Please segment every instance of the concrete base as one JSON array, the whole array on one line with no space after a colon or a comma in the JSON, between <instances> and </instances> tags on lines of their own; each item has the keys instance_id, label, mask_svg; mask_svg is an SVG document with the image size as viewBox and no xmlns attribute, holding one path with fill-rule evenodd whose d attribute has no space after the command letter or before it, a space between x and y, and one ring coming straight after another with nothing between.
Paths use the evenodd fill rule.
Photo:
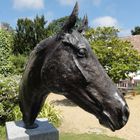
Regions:
<instances>
[{"instance_id":1,"label":"concrete base","mask_svg":"<svg viewBox=\"0 0 140 140\"><path fill-rule=\"evenodd\" d=\"M26 129L23 127L24 125L23 121L19 121L13 122L15 121L10 122L6 122L6 128L7 136L7 140L59 140L59 133L57 129L51 124L49 123L47 119L41 118L42 119L38 119L35 121L39 126L37 128L33 129Z\"/></svg>"}]
</instances>

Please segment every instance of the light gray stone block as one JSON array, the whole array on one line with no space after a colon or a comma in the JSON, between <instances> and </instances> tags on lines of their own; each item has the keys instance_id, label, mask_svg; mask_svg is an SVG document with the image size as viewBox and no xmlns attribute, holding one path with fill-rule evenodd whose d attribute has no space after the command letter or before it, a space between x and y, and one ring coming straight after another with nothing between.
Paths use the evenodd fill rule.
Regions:
<instances>
[{"instance_id":1,"label":"light gray stone block","mask_svg":"<svg viewBox=\"0 0 140 140\"><path fill-rule=\"evenodd\" d=\"M33 129L26 129L25 130L23 121L16 121L6 122L6 126L7 140L59 140L59 133L57 129L50 123L49 123L47 119L41 118L42 119L37 119L36 122L39 126L37 128Z\"/></svg>"}]
</instances>

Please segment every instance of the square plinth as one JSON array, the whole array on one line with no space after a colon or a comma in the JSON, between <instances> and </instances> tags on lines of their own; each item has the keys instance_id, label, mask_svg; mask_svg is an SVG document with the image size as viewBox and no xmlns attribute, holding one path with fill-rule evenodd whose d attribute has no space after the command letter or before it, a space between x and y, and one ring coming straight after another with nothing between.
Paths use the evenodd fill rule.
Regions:
<instances>
[{"instance_id":1,"label":"square plinth","mask_svg":"<svg viewBox=\"0 0 140 140\"><path fill-rule=\"evenodd\" d=\"M34 129L26 129L25 130L23 121L16 121L6 122L6 126L7 140L59 140L59 133L57 129L50 123L49 123L47 119L41 118L42 119L38 119L34 122L38 124L38 127Z\"/></svg>"}]
</instances>

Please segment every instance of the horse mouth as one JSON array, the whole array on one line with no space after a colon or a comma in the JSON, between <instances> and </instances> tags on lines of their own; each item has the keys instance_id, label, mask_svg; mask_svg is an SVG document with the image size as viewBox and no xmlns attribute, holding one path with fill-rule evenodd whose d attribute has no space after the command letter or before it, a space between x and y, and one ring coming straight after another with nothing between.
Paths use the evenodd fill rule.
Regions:
<instances>
[{"instance_id":1,"label":"horse mouth","mask_svg":"<svg viewBox=\"0 0 140 140\"><path fill-rule=\"evenodd\" d=\"M117 130L116 126L115 125L109 118L105 117L101 119L99 119L99 123L104 126L112 130L113 131Z\"/></svg>"},{"instance_id":2,"label":"horse mouth","mask_svg":"<svg viewBox=\"0 0 140 140\"><path fill-rule=\"evenodd\" d=\"M107 112L103 112L102 116L103 117L99 118L99 123L104 126L112 130L113 131L121 129L127 122L127 120L119 121L120 120L116 121L118 120L114 121L113 120L110 116L107 116L109 115L105 113Z\"/></svg>"}]
</instances>

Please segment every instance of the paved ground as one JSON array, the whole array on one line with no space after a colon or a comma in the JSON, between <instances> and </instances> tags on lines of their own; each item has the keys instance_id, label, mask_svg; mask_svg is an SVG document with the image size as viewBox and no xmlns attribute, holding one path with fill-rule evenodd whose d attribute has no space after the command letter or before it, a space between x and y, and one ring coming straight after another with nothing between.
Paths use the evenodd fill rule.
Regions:
<instances>
[{"instance_id":1,"label":"paved ground","mask_svg":"<svg viewBox=\"0 0 140 140\"><path fill-rule=\"evenodd\" d=\"M50 94L47 100L52 103L60 110L63 117L63 121L62 124L59 129L61 133L62 132L66 132L81 133L90 133L95 132L101 134L105 134L111 136L115 136L126 139L127 140L140 140L140 95L138 95L134 97L126 97L126 99L130 109L130 117L128 122L126 126L120 130L115 132L113 132L106 128L100 125L97 120L96 117L86 112L66 99L65 97L58 95L54 94Z\"/></svg>"}]
</instances>

